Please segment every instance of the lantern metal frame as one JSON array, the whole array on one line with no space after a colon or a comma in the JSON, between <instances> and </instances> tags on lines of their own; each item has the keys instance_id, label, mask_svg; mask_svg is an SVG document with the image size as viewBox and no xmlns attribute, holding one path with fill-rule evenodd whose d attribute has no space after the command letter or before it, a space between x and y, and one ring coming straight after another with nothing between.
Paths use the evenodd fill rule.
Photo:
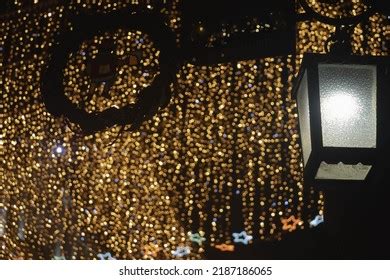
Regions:
<instances>
[{"instance_id":1,"label":"lantern metal frame","mask_svg":"<svg viewBox=\"0 0 390 280\"><path fill-rule=\"evenodd\" d=\"M375 171L376 166L380 164L384 164L385 158L382 152L386 150L386 145L389 144L389 129L386 127L389 125L390 97L390 57L356 56L338 56L330 54L311 54L305 54L293 90L293 97L297 100L298 91L305 73L307 76L307 80L310 118L309 121L311 141L311 152L304 167L304 178L305 182L320 188L344 187L360 185L369 179ZM376 146L372 148L344 147L328 147L323 145L323 132L321 118L319 73L319 64L370 65L376 65L376 126ZM321 179L315 178L318 170L322 161L328 164L337 164L341 162L348 165L354 165L360 163L367 165L371 165L371 169L366 177L364 181L337 179ZM301 124L299 120L299 133L301 136ZM302 137L300 137L300 145L302 146Z\"/></svg>"}]
</instances>

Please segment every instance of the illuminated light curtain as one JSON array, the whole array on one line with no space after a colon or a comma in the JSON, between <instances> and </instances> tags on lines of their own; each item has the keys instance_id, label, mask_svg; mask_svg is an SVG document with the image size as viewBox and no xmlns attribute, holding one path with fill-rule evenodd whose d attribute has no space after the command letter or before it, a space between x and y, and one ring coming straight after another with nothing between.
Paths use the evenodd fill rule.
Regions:
<instances>
[{"instance_id":1,"label":"illuminated light curtain","mask_svg":"<svg viewBox=\"0 0 390 280\"><path fill-rule=\"evenodd\" d=\"M233 244L232 233L244 231L256 240L272 240L281 238L283 232L281 219L293 216L304 219L303 213L307 207L312 218L321 213L323 196L309 189L309 197L305 202L297 127L296 105L290 97L293 74L297 71L303 52L324 52L324 43L333 31L332 27L316 22L303 22L298 24L298 57L272 58L211 66L184 65L177 74L177 81L171 85L175 95L170 105L135 133L125 132L116 139L119 127L87 137L79 136L76 126L67 124L64 120L52 118L43 105L39 90L40 73L44 69L53 35L60 25L65 8L59 6L10 20L1 20L0 43L2 48L0 60L2 105L0 150L1 156L0 180L1 196L0 207L6 211L5 233L0 241L1 250L0 258L52 258L56 250L67 258L86 259L97 258L98 253L110 252L117 259L146 258L174 258L172 252L180 246L188 246L192 249L188 258L202 258L205 247L189 242L188 233L203 233L211 246L224 243ZM355 53L381 55L389 53L384 46L390 30L383 17L373 16L368 26L360 25L355 29L353 46ZM69 62L64 80L74 80L65 90L77 103L85 75L74 71L85 65L81 51L99 47L96 43L86 42ZM135 67L131 76L125 76L129 69L123 69L122 78L126 85L117 81L113 88L115 104L120 105L132 99L134 93L128 86L135 84L140 87L149 81ZM152 62L156 54L152 46L147 44L147 35L118 30L116 34L106 34L121 44L134 46L135 40L145 39L143 55ZM106 11L134 3L130 1L74 1L71 7L95 9L100 4ZM169 16L170 26L176 31L180 25L180 14L177 1L167 1L164 12ZM107 99L99 99L94 106L100 109L113 104ZM146 1L138 1L140 5L147 5Z\"/></svg>"}]
</instances>

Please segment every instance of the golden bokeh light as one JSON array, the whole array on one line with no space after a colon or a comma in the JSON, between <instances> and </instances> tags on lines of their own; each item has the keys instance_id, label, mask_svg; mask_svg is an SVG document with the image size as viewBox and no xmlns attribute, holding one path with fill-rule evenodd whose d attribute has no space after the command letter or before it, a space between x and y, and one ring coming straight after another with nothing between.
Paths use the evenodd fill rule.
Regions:
<instances>
[{"instance_id":1,"label":"golden bokeh light","mask_svg":"<svg viewBox=\"0 0 390 280\"><path fill-rule=\"evenodd\" d=\"M298 230L308 226L308 221L322 212L323 196L303 184L296 105L291 95L293 80L304 52L325 52L324 43L335 28L315 21L297 23L297 55L228 63L211 66L195 66L187 63L180 68L172 85L173 97L169 105L137 131L118 134L120 126L88 136L83 136L74 125L61 118L55 119L46 110L40 94L40 78L50 56L50 47L68 10L83 9L105 11L131 6L154 9L152 2L137 0L74 0L69 7L50 5L34 12L21 10L13 16L0 19L0 73L1 77L0 152L1 156L0 179L1 200L0 205L0 259L49 259L63 255L68 259L98 259L97 254L109 252L117 259L165 259L178 258L172 252L187 245L191 252L179 258L199 259L203 257L206 249L221 246L221 250L234 250L232 233L244 231L256 240L273 240L282 238L283 226L281 220L293 216L305 222L297 225ZM119 30L99 36L82 44L78 52L70 57L64 75L65 93L73 102L79 104L90 90L94 97L85 104L86 111L91 112L134 102L136 91L150 83L159 70L157 60L159 53L147 35L133 30ZM136 52L138 56L135 65L121 64L107 98L101 96L101 83L93 84L88 77L86 55L95 56L103 39L114 40L116 55L126 60ZM353 35L353 49L358 54L386 55L388 51L384 46L385 40L389 40L390 30L383 17L374 14L367 25L357 25ZM163 1L159 8L173 31L179 32L181 17L178 0ZM205 241L198 244L191 241L187 232L203 232ZM312 217L303 216L307 208Z\"/></svg>"}]
</instances>

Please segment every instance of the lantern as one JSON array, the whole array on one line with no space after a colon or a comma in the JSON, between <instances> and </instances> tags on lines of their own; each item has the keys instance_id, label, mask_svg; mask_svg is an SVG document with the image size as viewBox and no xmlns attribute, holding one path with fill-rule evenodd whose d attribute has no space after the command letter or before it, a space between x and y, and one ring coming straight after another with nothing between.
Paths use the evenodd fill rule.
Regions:
<instances>
[{"instance_id":1,"label":"lantern","mask_svg":"<svg viewBox=\"0 0 390 280\"><path fill-rule=\"evenodd\" d=\"M388 118L390 86L389 85L389 72L390 59L386 57L366 57L348 56L340 57L332 55L305 54L294 90L294 95L297 101L300 135L303 158L305 180L310 182L317 186L322 186L341 183L346 184L357 184L365 181L377 164L381 164L380 154L384 149L388 136L386 125Z\"/></svg>"}]
</instances>

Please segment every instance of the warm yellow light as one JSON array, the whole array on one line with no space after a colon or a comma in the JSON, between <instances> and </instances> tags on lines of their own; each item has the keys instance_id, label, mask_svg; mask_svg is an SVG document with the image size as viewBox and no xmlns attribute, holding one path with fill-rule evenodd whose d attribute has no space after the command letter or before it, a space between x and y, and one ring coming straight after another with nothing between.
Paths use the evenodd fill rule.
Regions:
<instances>
[{"instance_id":1,"label":"warm yellow light","mask_svg":"<svg viewBox=\"0 0 390 280\"><path fill-rule=\"evenodd\" d=\"M170 106L135 132L125 132L113 143L120 129L116 128L87 137L80 135L76 126L54 118L46 111L40 96L40 76L47 63L54 36L64 22L64 15L71 10L84 9L107 12L128 6L129 2L146 6L144 1L110 0L104 1L85 0L71 2L70 7L61 6L44 9L40 13L0 21L0 47L12 44L6 62L3 52L0 57L0 83L2 99L0 154L0 191L3 196L0 207L5 218L0 218L0 259L21 258L52 258L53 250L59 246L66 255L71 251L74 259L97 259L97 253L109 251L116 259L147 258L172 258L171 252L180 246L192 246L187 234L189 230L208 232L207 240L213 247L225 244L228 250L232 250L232 216L239 214L243 221L241 230L262 240L279 239L283 230L280 215L293 215L299 219L305 206L295 103L290 97L293 77L300 64L301 54L305 52L323 52L325 42L334 28L320 23L307 21L298 23L297 57L269 58L210 66L184 65L176 75L178 81L171 85L174 95ZM122 65L112 91L112 100L96 95L85 107L90 112L133 102L135 95L133 84L137 89L149 84L158 70L156 59L158 51L146 34L132 30L119 30L98 36L80 46L79 52L69 59L64 75L65 87L72 102L79 103L88 91L100 92L100 87L93 88L85 72L86 58L81 51L95 55L101 39L115 35L117 54L124 57L138 51L142 59L135 65ZM361 26L355 26L353 49L358 53L385 55L382 44L385 40L382 28L384 19L374 15L370 20L370 32L364 34ZM173 0L162 9L172 30L179 32L181 24L180 0ZM320 211L324 198L310 190L313 201L308 203L314 211ZM354 103L344 98L329 105L336 115L347 108L341 105ZM17 233L23 215L25 240L19 239ZM188 258L201 258L204 248L194 249ZM230 206L237 200L242 204L242 213ZM347 116L354 114L354 110L348 109ZM135 42L144 39L143 45ZM39 33L39 40L32 36ZM62 149L57 149L60 142Z\"/></svg>"}]
</instances>

